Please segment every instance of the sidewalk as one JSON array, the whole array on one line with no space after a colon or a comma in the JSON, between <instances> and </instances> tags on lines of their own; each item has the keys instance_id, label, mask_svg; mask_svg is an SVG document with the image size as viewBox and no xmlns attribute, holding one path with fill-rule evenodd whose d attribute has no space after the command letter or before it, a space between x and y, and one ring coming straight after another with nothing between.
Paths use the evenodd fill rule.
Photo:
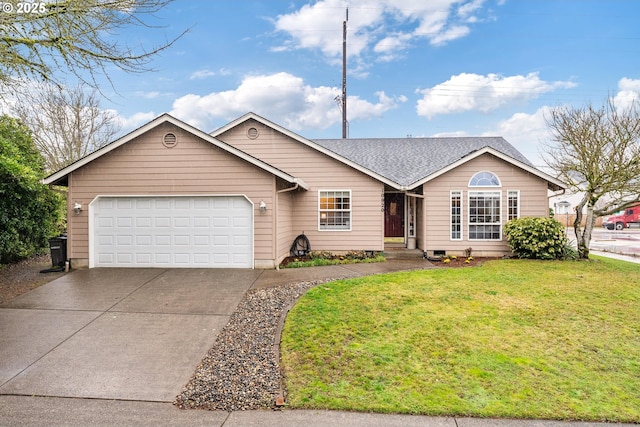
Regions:
<instances>
[{"instance_id":1,"label":"sidewalk","mask_svg":"<svg viewBox=\"0 0 640 427\"><path fill-rule=\"evenodd\" d=\"M60 398L16 396L0 396L0 425L16 427L54 426L84 427L151 426L230 427L292 427L296 426L313 427L325 427L329 426L344 427L523 427L607 427L611 426L630 427L634 425L585 422L567 422L543 420L484 419L459 417L435 417L404 415L391 415L334 411L302 410L228 412L197 410L180 410L168 403L90 399Z\"/></svg>"}]
</instances>

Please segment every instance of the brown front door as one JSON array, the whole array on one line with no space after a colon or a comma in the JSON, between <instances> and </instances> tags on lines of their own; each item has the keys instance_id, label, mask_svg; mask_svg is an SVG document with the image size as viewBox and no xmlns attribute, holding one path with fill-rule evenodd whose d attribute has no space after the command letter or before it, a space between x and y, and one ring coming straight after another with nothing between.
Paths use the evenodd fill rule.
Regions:
<instances>
[{"instance_id":1,"label":"brown front door","mask_svg":"<svg viewBox=\"0 0 640 427\"><path fill-rule=\"evenodd\" d=\"M404 237L404 193L385 193L385 237Z\"/></svg>"}]
</instances>

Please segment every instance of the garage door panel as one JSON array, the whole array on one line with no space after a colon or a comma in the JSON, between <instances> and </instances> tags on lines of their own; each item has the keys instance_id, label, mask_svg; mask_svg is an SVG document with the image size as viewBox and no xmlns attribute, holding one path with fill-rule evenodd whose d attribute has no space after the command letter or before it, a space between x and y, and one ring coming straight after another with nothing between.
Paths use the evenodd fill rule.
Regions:
<instances>
[{"instance_id":1,"label":"garage door panel","mask_svg":"<svg viewBox=\"0 0 640 427\"><path fill-rule=\"evenodd\" d=\"M159 228L170 228L171 226L171 218L169 217L156 217L155 220L155 226Z\"/></svg>"},{"instance_id":2,"label":"garage door panel","mask_svg":"<svg viewBox=\"0 0 640 427\"><path fill-rule=\"evenodd\" d=\"M215 217L211 220L213 220L213 227L225 229L229 227L229 218L225 217Z\"/></svg>"},{"instance_id":3,"label":"garage door panel","mask_svg":"<svg viewBox=\"0 0 640 427\"><path fill-rule=\"evenodd\" d=\"M150 227L152 226L152 219L149 215L144 217L136 217L135 219L135 223L137 228Z\"/></svg>"},{"instance_id":4,"label":"garage door panel","mask_svg":"<svg viewBox=\"0 0 640 427\"><path fill-rule=\"evenodd\" d=\"M171 208L171 202L167 199L157 199L155 200L154 201L154 205L155 209L160 210L167 210Z\"/></svg>"},{"instance_id":5,"label":"garage door panel","mask_svg":"<svg viewBox=\"0 0 640 427\"><path fill-rule=\"evenodd\" d=\"M193 208L195 209L199 209L208 210L211 208L211 204L209 200L203 199L195 199L193 202Z\"/></svg>"},{"instance_id":6,"label":"garage door panel","mask_svg":"<svg viewBox=\"0 0 640 427\"><path fill-rule=\"evenodd\" d=\"M171 236L169 235L156 235L156 245L159 246L170 246L171 244Z\"/></svg>"},{"instance_id":7,"label":"garage door panel","mask_svg":"<svg viewBox=\"0 0 640 427\"><path fill-rule=\"evenodd\" d=\"M93 266L118 267L207 267L226 267L251 268L253 261L252 205L246 198L239 196L182 196L160 197L103 197L92 204L93 227L92 236Z\"/></svg>"},{"instance_id":8,"label":"garage door panel","mask_svg":"<svg viewBox=\"0 0 640 427\"><path fill-rule=\"evenodd\" d=\"M119 251L116 255L116 262L119 264L132 264L134 259L133 253L121 252Z\"/></svg>"},{"instance_id":9,"label":"garage door panel","mask_svg":"<svg viewBox=\"0 0 640 427\"><path fill-rule=\"evenodd\" d=\"M143 253L137 252L136 255L136 263L138 264L151 265L152 261L152 254L150 253Z\"/></svg>"},{"instance_id":10,"label":"garage door panel","mask_svg":"<svg viewBox=\"0 0 640 427\"><path fill-rule=\"evenodd\" d=\"M174 227L179 228L185 228L190 227L190 218L188 217L174 217Z\"/></svg>"},{"instance_id":11,"label":"garage door panel","mask_svg":"<svg viewBox=\"0 0 640 427\"><path fill-rule=\"evenodd\" d=\"M133 218L126 216L120 216L116 218L117 227L124 228L128 228L132 227L134 222Z\"/></svg>"},{"instance_id":12,"label":"garage door panel","mask_svg":"<svg viewBox=\"0 0 640 427\"><path fill-rule=\"evenodd\" d=\"M110 253L102 253L98 255L98 260L100 264L106 266L113 265L114 263L114 258L115 260L114 254Z\"/></svg>"},{"instance_id":13,"label":"garage door panel","mask_svg":"<svg viewBox=\"0 0 640 427\"><path fill-rule=\"evenodd\" d=\"M150 246L152 243L152 236L150 235L136 235L136 245L139 246Z\"/></svg>"},{"instance_id":14,"label":"garage door panel","mask_svg":"<svg viewBox=\"0 0 640 427\"><path fill-rule=\"evenodd\" d=\"M209 228L210 226L210 219L207 217L194 217L194 227L199 228Z\"/></svg>"},{"instance_id":15,"label":"garage door panel","mask_svg":"<svg viewBox=\"0 0 640 427\"><path fill-rule=\"evenodd\" d=\"M190 236L188 235L175 235L174 238L174 245L177 246L190 246Z\"/></svg>"}]
</instances>

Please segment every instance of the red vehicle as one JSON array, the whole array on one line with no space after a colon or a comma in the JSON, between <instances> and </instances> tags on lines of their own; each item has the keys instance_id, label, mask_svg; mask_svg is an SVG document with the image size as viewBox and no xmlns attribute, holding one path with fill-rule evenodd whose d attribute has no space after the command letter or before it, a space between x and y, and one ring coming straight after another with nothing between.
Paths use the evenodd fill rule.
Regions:
<instances>
[{"instance_id":1,"label":"red vehicle","mask_svg":"<svg viewBox=\"0 0 640 427\"><path fill-rule=\"evenodd\" d=\"M630 228L631 225L640 226L640 205L635 205L606 218L602 226L610 230L616 229L617 230L621 230L625 228Z\"/></svg>"}]
</instances>

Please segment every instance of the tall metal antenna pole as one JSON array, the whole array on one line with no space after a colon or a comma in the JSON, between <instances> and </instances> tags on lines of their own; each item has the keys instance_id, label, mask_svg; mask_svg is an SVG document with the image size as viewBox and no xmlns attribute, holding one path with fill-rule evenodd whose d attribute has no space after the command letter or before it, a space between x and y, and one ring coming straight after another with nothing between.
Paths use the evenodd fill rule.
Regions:
<instances>
[{"instance_id":1,"label":"tall metal antenna pole","mask_svg":"<svg viewBox=\"0 0 640 427\"><path fill-rule=\"evenodd\" d=\"M347 31L348 11L348 7L346 10L346 18L343 22L343 68L342 91L342 138L345 139L347 138L347 90L346 86L347 82L347 68L346 64L347 58Z\"/></svg>"}]
</instances>

